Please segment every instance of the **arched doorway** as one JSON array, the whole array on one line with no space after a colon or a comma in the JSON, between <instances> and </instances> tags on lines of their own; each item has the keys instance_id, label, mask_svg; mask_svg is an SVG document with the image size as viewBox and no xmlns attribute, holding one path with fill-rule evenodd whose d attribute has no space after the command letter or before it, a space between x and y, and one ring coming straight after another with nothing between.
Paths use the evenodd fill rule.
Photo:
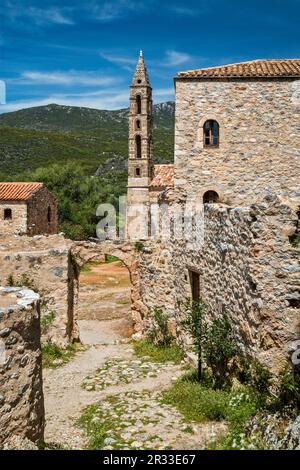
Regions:
<instances>
[{"instance_id":1,"label":"arched doorway","mask_svg":"<svg viewBox=\"0 0 300 470\"><path fill-rule=\"evenodd\" d=\"M212 190L208 190L210 191L206 191L203 195L203 204L209 204L218 203L219 201L219 196L217 192Z\"/></svg>"},{"instance_id":2,"label":"arched doorway","mask_svg":"<svg viewBox=\"0 0 300 470\"><path fill-rule=\"evenodd\" d=\"M78 306L77 310L79 334L83 344L95 345L98 344L112 344L116 341L132 336L133 330L131 311L131 286L130 273L124 262L114 255L108 254L103 254L97 259L93 258L93 260L86 263L80 268Z\"/></svg>"}]
</instances>

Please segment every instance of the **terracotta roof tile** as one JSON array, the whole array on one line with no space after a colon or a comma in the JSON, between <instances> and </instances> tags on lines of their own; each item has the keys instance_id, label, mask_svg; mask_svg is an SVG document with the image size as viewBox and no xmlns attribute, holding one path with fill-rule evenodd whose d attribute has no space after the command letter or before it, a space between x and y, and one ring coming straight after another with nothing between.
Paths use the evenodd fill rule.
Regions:
<instances>
[{"instance_id":1,"label":"terracotta roof tile","mask_svg":"<svg viewBox=\"0 0 300 470\"><path fill-rule=\"evenodd\" d=\"M270 78L282 77L289 78L300 78L300 59L270 59L266 60L257 60L239 63L207 68L205 68L179 72L176 78L246 78L250 77L257 78L261 77Z\"/></svg>"},{"instance_id":2,"label":"terracotta roof tile","mask_svg":"<svg viewBox=\"0 0 300 470\"><path fill-rule=\"evenodd\" d=\"M157 187L161 188L166 187L172 187L174 183L174 165L172 164L162 164L160 165L155 165L154 170L154 175L150 185L150 187Z\"/></svg>"},{"instance_id":3,"label":"terracotta roof tile","mask_svg":"<svg viewBox=\"0 0 300 470\"><path fill-rule=\"evenodd\" d=\"M29 199L34 193L43 187L43 183L21 182L0 182L0 201L25 201Z\"/></svg>"}]
</instances>

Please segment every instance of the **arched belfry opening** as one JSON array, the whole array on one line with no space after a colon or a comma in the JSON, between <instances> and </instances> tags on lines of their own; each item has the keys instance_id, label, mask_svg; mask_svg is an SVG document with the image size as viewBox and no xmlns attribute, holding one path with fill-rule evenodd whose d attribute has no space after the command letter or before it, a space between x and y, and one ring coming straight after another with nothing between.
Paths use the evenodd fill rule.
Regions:
<instances>
[{"instance_id":1,"label":"arched belfry opening","mask_svg":"<svg viewBox=\"0 0 300 470\"><path fill-rule=\"evenodd\" d=\"M206 191L203 195L203 204L209 204L218 203L220 199L218 194L216 191L210 190L208 191Z\"/></svg>"},{"instance_id":2,"label":"arched belfry opening","mask_svg":"<svg viewBox=\"0 0 300 470\"><path fill-rule=\"evenodd\" d=\"M135 140L136 146L136 158L142 158L142 146L141 137L138 133L138 136L137 134Z\"/></svg>"},{"instance_id":3,"label":"arched belfry opening","mask_svg":"<svg viewBox=\"0 0 300 470\"><path fill-rule=\"evenodd\" d=\"M141 97L142 96L138 95L136 97L136 112L137 114L141 114Z\"/></svg>"}]
</instances>

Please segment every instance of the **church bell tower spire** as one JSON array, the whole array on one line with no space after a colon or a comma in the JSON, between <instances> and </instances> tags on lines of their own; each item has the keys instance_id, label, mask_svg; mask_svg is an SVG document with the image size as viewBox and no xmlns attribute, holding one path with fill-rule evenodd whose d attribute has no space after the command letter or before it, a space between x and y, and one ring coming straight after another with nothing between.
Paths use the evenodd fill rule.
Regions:
<instances>
[{"instance_id":1,"label":"church bell tower spire","mask_svg":"<svg viewBox=\"0 0 300 470\"><path fill-rule=\"evenodd\" d=\"M128 189L127 228L130 229L131 222L135 223L134 233L130 234L127 229L128 238L144 239L148 237L149 229L149 188L154 169L153 160L153 139L152 90L142 51L140 51L139 57L130 89L129 130L129 147L128 170ZM136 218L132 221L133 213L137 211L137 203L141 206L139 210L139 224Z\"/></svg>"}]
</instances>

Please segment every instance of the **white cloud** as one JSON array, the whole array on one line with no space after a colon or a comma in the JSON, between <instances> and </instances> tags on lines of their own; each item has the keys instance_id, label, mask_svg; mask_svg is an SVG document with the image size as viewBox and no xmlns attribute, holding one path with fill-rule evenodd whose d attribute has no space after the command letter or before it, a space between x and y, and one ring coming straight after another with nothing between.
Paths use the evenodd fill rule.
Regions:
<instances>
[{"instance_id":1,"label":"white cloud","mask_svg":"<svg viewBox=\"0 0 300 470\"><path fill-rule=\"evenodd\" d=\"M153 92L154 103L168 101L176 99L175 98L175 93L174 88L173 88L169 87L171 88L154 89Z\"/></svg>"},{"instance_id":2,"label":"white cloud","mask_svg":"<svg viewBox=\"0 0 300 470\"><path fill-rule=\"evenodd\" d=\"M40 25L50 23L66 25L71 25L75 24L73 19L68 14L73 10L69 8L61 8L53 7L49 8L25 7L18 2L13 2L7 1L3 10L4 12L10 20L14 21L17 19L26 19L30 18L35 24Z\"/></svg>"},{"instance_id":3,"label":"white cloud","mask_svg":"<svg viewBox=\"0 0 300 470\"><path fill-rule=\"evenodd\" d=\"M22 100L13 102L9 102L5 105L0 106L0 113L16 111L21 109L39 106L44 106L53 103L69 106L87 107L97 109L102 109L112 110L116 109L127 108L129 104L129 90L120 88L110 88L92 92L63 94L53 94L41 99ZM164 88L155 90L154 95L154 102L163 102L174 98L174 90L171 88Z\"/></svg>"},{"instance_id":4,"label":"white cloud","mask_svg":"<svg viewBox=\"0 0 300 470\"><path fill-rule=\"evenodd\" d=\"M174 67L182 65L192 60L192 56L187 53L180 52L173 50L170 50L166 51L166 59L161 63L165 66L170 67Z\"/></svg>"},{"instance_id":5,"label":"white cloud","mask_svg":"<svg viewBox=\"0 0 300 470\"><path fill-rule=\"evenodd\" d=\"M43 9L32 7L28 9L28 15L32 17L38 24L47 22L50 23L54 23L68 25L73 25L74 21L63 13L63 11L57 8Z\"/></svg>"},{"instance_id":6,"label":"white cloud","mask_svg":"<svg viewBox=\"0 0 300 470\"><path fill-rule=\"evenodd\" d=\"M53 103L61 105L70 106L87 107L97 109L106 109L110 110L124 108L128 107L129 97L129 92L125 90L113 93L106 92L103 96L98 96L93 93L89 95L77 96L58 94L54 94L42 99L24 100L12 102L0 107L0 113L16 111L22 109L39 106L44 106Z\"/></svg>"},{"instance_id":7,"label":"white cloud","mask_svg":"<svg viewBox=\"0 0 300 470\"><path fill-rule=\"evenodd\" d=\"M116 77L106 77L96 72L90 72L70 70L65 72L59 71L48 72L30 71L23 72L20 78L12 79L10 83L26 85L59 85L68 86L72 85L95 86L111 85L120 81L120 79Z\"/></svg>"},{"instance_id":8,"label":"white cloud","mask_svg":"<svg viewBox=\"0 0 300 470\"><path fill-rule=\"evenodd\" d=\"M117 65L126 66L132 66L136 64L137 62L137 58L131 58L119 55L115 55L111 54L100 53L100 56L106 60Z\"/></svg>"},{"instance_id":9,"label":"white cloud","mask_svg":"<svg viewBox=\"0 0 300 470\"><path fill-rule=\"evenodd\" d=\"M91 5L89 7L91 11L93 18L102 22L109 22L124 16L129 13L136 12L144 9L146 5L142 2L131 0L115 0L113 1L109 0L104 2L100 6L98 3L94 3Z\"/></svg>"},{"instance_id":10,"label":"white cloud","mask_svg":"<svg viewBox=\"0 0 300 470\"><path fill-rule=\"evenodd\" d=\"M177 14L181 16L194 16L198 14L198 11L194 9L188 7L184 7L174 5L170 7L170 10Z\"/></svg>"}]
</instances>

